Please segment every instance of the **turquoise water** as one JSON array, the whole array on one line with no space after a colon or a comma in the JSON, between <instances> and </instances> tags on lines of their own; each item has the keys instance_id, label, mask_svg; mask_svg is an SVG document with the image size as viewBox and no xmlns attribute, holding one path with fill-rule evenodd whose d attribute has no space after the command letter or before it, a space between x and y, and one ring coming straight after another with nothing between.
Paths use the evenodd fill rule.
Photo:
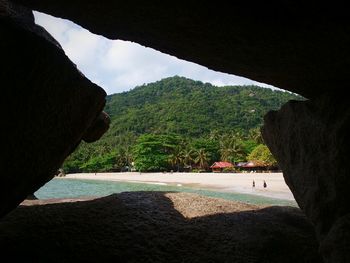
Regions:
<instances>
[{"instance_id":1,"label":"turquoise water","mask_svg":"<svg viewBox=\"0 0 350 263\"><path fill-rule=\"evenodd\" d=\"M188 187L184 187L167 185L161 185L137 183L101 181L87 180L68 179L54 179L38 190L35 194L39 199L62 198L87 197L88 196L104 196L116 193L131 191L154 191L177 192L184 192L195 193L211 197L215 197L230 200L239 201L252 204L297 206L295 201L276 199L253 195L228 192L221 192L202 189L197 189Z\"/></svg>"}]
</instances>

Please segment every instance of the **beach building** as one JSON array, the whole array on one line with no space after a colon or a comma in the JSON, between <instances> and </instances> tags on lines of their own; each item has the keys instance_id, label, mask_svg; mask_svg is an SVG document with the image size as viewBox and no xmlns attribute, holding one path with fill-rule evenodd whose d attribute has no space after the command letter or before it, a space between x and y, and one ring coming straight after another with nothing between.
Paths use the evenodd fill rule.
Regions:
<instances>
[{"instance_id":1,"label":"beach building","mask_svg":"<svg viewBox=\"0 0 350 263\"><path fill-rule=\"evenodd\" d=\"M210 167L212 170L212 172L221 172L225 170L225 169L229 170L233 170L234 167L232 163L228 162L216 162L211 166Z\"/></svg>"},{"instance_id":2,"label":"beach building","mask_svg":"<svg viewBox=\"0 0 350 263\"><path fill-rule=\"evenodd\" d=\"M234 165L239 170L243 172L266 172L275 171L279 171L277 166L275 167L268 166L257 162L251 161L247 161L249 162L240 162Z\"/></svg>"}]
</instances>

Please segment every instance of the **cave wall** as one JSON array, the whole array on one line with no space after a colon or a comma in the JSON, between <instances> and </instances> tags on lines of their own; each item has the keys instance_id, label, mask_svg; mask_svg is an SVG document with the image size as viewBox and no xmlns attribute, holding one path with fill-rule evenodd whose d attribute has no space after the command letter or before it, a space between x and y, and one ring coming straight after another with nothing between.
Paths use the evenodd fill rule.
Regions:
<instances>
[{"instance_id":1,"label":"cave wall","mask_svg":"<svg viewBox=\"0 0 350 263\"><path fill-rule=\"evenodd\" d=\"M0 0L0 32L1 68L0 72L1 88L2 132L1 141L2 159L1 157L0 212L0 217L13 209L29 194L33 193L52 178L64 160L75 148L84 136L90 141L98 137L96 130L105 131L108 125L108 120L100 127L102 111L105 103L105 92L82 75L64 53L59 44L42 28L34 24L34 18L31 10ZM102 118L102 123L106 119Z\"/></svg>"},{"instance_id":2,"label":"cave wall","mask_svg":"<svg viewBox=\"0 0 350 263\"><path fill-rule=\"evenodd\" d=\"M108 117L101 113L104 102L105 93L82 75L64 54L58 43L41 28L34 25L31 10L36 10L56 16L69 19L96 33L112 39L130 40L208 67L212 69L243 76L301 94L311 100L303 102L290 102L279 111L267 115L264 130L264 138L275 155L284 171L285 178L301 208L314 223L321 246L321 252L329 262L348 262L349 234L348 175L346 146L348 142L349 112L345 91L350 80L350 25L346 8L340 2L324 3L285 0L256 3L249 1L238 1L230 4L218 1L200 4L196 1L154 1L150 3L146 1L79 0L69 1L15 0L11 2L0 0L2 70L0 74L2 82L2 94L5 130L2 143L6 157L2 159L1 216L13 208L27 195L49 180L65 158L84 137L88 141L96 140L108 126ZM22 4L25 8L14 4Z\"/></svg>"},{"instance_id":3,"label":"cave wall","mask_svg":"<svg viewBox=\"0 0 350 263\"><path fill-rule=\"evenodd\" d=\"M297 0L263 1L210 1L205 4L194 1L150 1L77 0L73 1L63 0L44 1L40 0L12 0L35 10L73 21L94 33L113 39L119 39L133 41L183 59L198 63L212 69L246 77L298 93L308 98L312 98L325 91L345 88L342 84L350 82L350 76L347 70L350 64L350 26L346 7L334 0L332 4L318 2Z\"/></svg>"},{"instance_id":4,"label":"cave wall","mask_svg":"<svg viewBox=\"0 0 350 263\"><path fill-rule=\"evenodd\" d=\"M272 111L265 116L265 123L263 129L263 136L269 147L278 160L286 181L300 207L313 222L320 244L320 252L328 262L350 262L350 207L349 203L350 197L350 181L349 177L350 169L348 165L348 145L350 145L350 111L346 98L340 94L325 94L317 99L306 101L291 101L286 104L278 111Z\"/></svg>"}]
</instances>

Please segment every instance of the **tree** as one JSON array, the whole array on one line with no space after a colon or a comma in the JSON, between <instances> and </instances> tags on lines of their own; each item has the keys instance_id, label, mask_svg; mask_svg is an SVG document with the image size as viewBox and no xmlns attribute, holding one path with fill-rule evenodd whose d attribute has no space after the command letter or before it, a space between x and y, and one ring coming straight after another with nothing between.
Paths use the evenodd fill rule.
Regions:
<instances>
[{"instance_id":1,"label":"tree","mask_svg":"<svg viewBox=\"0 0 350 263\"><path fill-rule=\"evenodd\" d=\"M192 167L192 165L194 161L194 150L190 148L186 148L182 151L183 161L184 165L188 167Z\"/></svg>"},{"instance_id":2,"label":"tree","mask_svg":"<svg viewBox=\"0 0 350 263\"><path fill-rule=\"evenodd\" d=\"M196 155L195 161L198 165L199 164L200 169L202 169L206 170L208 167L208 160L210 160L210 156L208 152L205 151L205 149L201 149L196 152L197 157Z\"/></svg>"},{"instance_id":3,"label":"tree","mask_svg":"<svg viewBox=\"0 0 350 263\"><path fill-rule=\"evenodd\" d=\"M232 134L223 134L220 139L219 144L220 142L220 148L221 160L223 161L236 162L243 161L245 158L245 153L242 142L242 138L240 134L234 133L230 133Z\"/></svg>"},{"instance_id":4,"label":"tree","mask_svg":"<svg viewBox=\"0 0 350 263\"><path fill-rule=\"evenodd\" d=\"M257 127L249 130L248 139L254 141L258 144L262 144L264 143L261 132L261 128L259 127Z\"/></svg>"},{"instance_id":5,"label":"tree","mask_svg":"<svg viewBox=\"0 0 350 263\"><path fill-rule=\"evenodd\" d=\"M125 146L119 150L119 155L118 155L120 166L121 168L126 167L128 168L128 171L130 171L130 167L133 160L133 157L132 152L130 146Z\"/></svg>"},{"instance_id":6,"label":"tree","mask_svg":"<svg viewBox=\"0 0 350 263\"><path fill-rule=\"evenodd\" d=\"M200 138L193 140L190 146L194 151L196 156L198 157L198 153L202 150L206 153L207 157L207 162L212 163L216 161L220 158L219 150L219 146L217 141L206 138Z\"/></svg>"},{"instance_id":7,"label":"tree","mask_svg":"<svg viewBox=\"0 0 350 263\"><path fill-rule=\"evenodd\" d=\"M175 148L178 143L179 145L180 138L175 135L162 135L148 134L144 134L137 139L136 144L133 149L133 153L135 166L137 170L142 171L156 171L167 170L169 161L169 156L173 153Z\"/></svg>"},{"instance_id":8,"label":"tree","mask_svg":"<svg viewBox=\"0 0 350 263\"><path fill-rule=\"evenodd\" d=\"M130 171L130 166L132 162L133 158L131 150L132 149L128 146L124 146L126 147L119 148L116 153L116 162L114 168L119 170L121 171L125 171L125 168L128 168L128 171Z\"/></svg>"},{"instance_id":9,"label":"tree","mask_svg":"<svg viewBox=\"0 0 350 263\"><path fill-rule=\"evenodd\" d=\"M193 150L198 151L203 148L210 156L209 163L220 160L220 156L225 159L236 162L245 159L255 146L262 143L259 127L262 125L264 114L269 111L278 109L286 102L292 99L301 101L302 97L286 92L274 91L253 86L232 86L216 87L208 83L204 83L176 76L138 87L126 92L107 96L107 102L104 110L110 114L112 120L108 131L99 141L89 144L83 142L65 162L63 166L66 172L78 172L87 171L89 165L84 165L88 162L112 152L118 153L117 160L114 168L130 166L130 153L128 158L123 157L123 149L127 147L133 148L138 137L144 134L162 135L160 143L164 142L170 146L163 145L162 154L168 155L172 153L174 145L179 145L171 140L175 136L163 134L175 133L188 139ZM221 147L219 143L223 133L236 138L236 145ZM255 141L256 144L244 142L248 140ZM108 168L100 166L101 171ZM240 151L243 146L244 154ZM166 168L170 167L167 161ZM194 162L187 160L188 164Z\"/></svg>"},{"instance_id":10,"label":"tree","mask_svg":"<svg viewBox=\"0 0 350 263\"><path fill-rule=\"evenodd\" d=\"M180 169L180 165L182 165L184 160L183 153L180 146L176 146L178 147L175 147L173 152L169 156L169 161L173 167L177 166L177 170L179 173Z\"/></svg>"},{"instance_id":11,"label":"tree","mask_svg":"<svg viewBox=\"0 0 350 263\"><path fill-rule=\"evenodd\" d=\"M111 152L111 153L90 158L87 162L80 166L80 169L85 171L92 172L103 171L107 171L111 170L114 166L116 162L116 154L115 152Z\"/></svg>"},{"instance_id":12,"label":"tree","mask_svg":"<svg viewBox=\"0 0 350 263\"><path fill-rule=\"evenodd\" d=\"M254 149L248 157L248 158L249 161L253 161L260 165L272 167L277 165L277 161L276 160L266 145L262 144L260 144Z\"/></svg>"},{"instance_id":13,"label":"tree","mask_svg":"<svg viewBox=\"0 0 350 263\"><path fill-rule=\"evenodd\" d=\"M242 145L244 152L245 156L245 160L246 160L248 155L260 144L255 141L250 139L242 141Z\"/></svg>"}]
</instances>

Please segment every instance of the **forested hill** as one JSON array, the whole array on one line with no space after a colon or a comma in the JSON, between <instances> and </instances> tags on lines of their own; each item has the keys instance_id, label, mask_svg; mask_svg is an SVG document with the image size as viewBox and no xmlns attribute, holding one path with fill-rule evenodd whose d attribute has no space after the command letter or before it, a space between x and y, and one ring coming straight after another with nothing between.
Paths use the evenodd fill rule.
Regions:
<instances>
[{"instance_id":1,"label":"forested hill","mask_svg":"<svg viewBox=\"0 0 350 263\"><path fill-rule=\"evenodd\" d=\"M245 131L262 125L264 114L270 110L277 110L283 104L292 99L302 99L298 96L287 92L276 91L255 86L233 86L217 87L210 84L175 76L149 84L137 87L129 92L108 96L105 109L112 118L111 132L118 134L129 130L137 134L150 133L174 133L189 136L202 136L215 129L225 132L239 129Z\"/></svg>"},{"instance_id":2,"label":"forested hill","mask_svg":"<svg viewBox=\"0 0 350 263\"><path fill-rule=\"evenodd\" d=\"M259 127L263 124L263 116L270 110L275 110L292 98L300 101L301 97L287 92L275 91L254 86L236 86L216 87L210 84L179 77L171 77L149 84L137 87L130 91L119 94L108 96L105 110L110 114L112 121L109 131L98 141L91 144L81 143L79 147L66 161L63 168L66 172L103 171L118 171L135 164L133 168L145 171L155 171L175 169L174 165L181 170L184 166L198 167L205 170L209 164L219 160L235 162L248 160L250 158L263 159L263 162L273 164L270 160L269 153L261 140ZM263 157L253 157L259 155Z\"/></svg>"}]
</instances>

